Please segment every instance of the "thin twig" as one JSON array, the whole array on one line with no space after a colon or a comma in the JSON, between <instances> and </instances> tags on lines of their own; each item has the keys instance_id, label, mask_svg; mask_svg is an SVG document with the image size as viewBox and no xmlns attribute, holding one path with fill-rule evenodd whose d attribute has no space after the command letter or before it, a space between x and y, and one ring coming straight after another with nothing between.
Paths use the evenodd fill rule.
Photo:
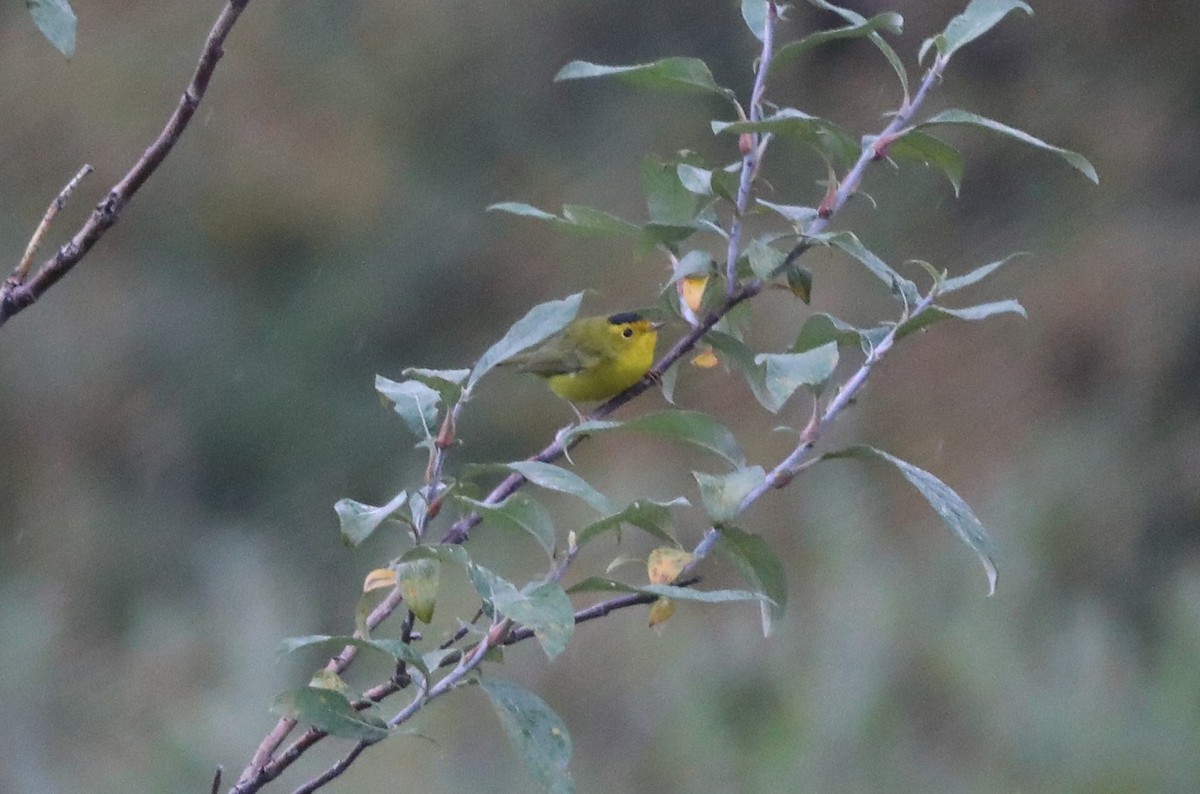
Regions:
<instances>
[{"instance_id":1,"label":"thin twig","mask_svg":"<svg viewBox=\"0 0 1200 794\"><path fill-rule=\"evenodd\" d=\"M346 771L357 758L371 743L361 739L349 752L318 777L294 789L293 794L310 794L336 778Z\"/></svg>"},{"instance_id":2,"label":"thin twig","mask_svg":"<svg viewBox=\"0 0 1200 794\"><path fill-rule=\"evenodd\" d=\"M739 184L727 247L726 272L726 296L732 298L737 290L737 259L740 252L740 240L744 215L748 207L751 187L759 171L766 147L759 133L751 132L748 138L738 138L749 143L743 147L743 154ZM779 14L774 0L769 0L764 25L761 52L750 99L749 122L756 122L762 119L762 100L773 54L774 28Z\"/></svg>"},{"instance_id":3,"label":"thin twig","mask_svg":"<svg viewBox=\"0 0 1200 794\"><path fill-rule=\"evenodd\" d=\"M230 0L216 20L202 49L198 64L175 109L156 139L96 207L70 241L62 246L55 255L42 264L30 280L15 284L6 281L0 288L0 327L13 316L34 303L78 263L104 234L118 221L126 205L172 150L203 98L214 70L223 53L224 40L250 0Z\"/></svg>"},{"instance_id":4,"label":"thin twig","mask_svg":"<svg viewBox=\"0 0 1200 794\"><path fill-rule=\"evenodd\" d=\"M865 384L873 369L893 347L900 324L896 324L871 351L856 372L844 382L819 419L801 434L800 442L794 450L768 473L762 482L745 495L737 511L742 513L769 490L781 488L789 484L804 464L806 458L822 435L839 415L851 402L857 393ZM931 306L936 295L936 289L932 289L906 318L915 318Z\"/></svg>"},{"instance_id":5,"label":"thin twig","mask_svg":"<svg viewBox=\"0 0 1200 794\"><path fill-rule=\"evenodd\" d=\"M84 164L50 204L29 242L21 259L6 285L17 286L24 282L36 251L58 212L63 209L70 195L84 178L94 170L90 164Z\"/></svg>"}]
</instances>

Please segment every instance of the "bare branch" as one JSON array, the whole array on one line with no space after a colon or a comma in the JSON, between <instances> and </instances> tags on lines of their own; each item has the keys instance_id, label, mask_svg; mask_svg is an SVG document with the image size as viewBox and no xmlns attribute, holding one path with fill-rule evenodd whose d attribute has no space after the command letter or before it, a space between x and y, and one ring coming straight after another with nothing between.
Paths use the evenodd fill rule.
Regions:
<instances>
[{"instance_id":1,"label":"bare branch","mask_svg":"<svg viewBox=\"0 0 1200 794\"><path fill-rule=\"evenodd\" d=\"M78 263L104 234L118 221L126 205L167 156L192 118L204 95L216 66L223 53L224 40L250 0L230 0L216 20L202 49L198 64L175 109L156 139L96 207L72 239L61 247L55 255L43 263L29 281L6 281L0 288L0 327L13 316L34 303Z\"/></svg>"},{"instance_id":2,"label":"bare branch","mask_svg":"<svg viewBox=\"0 0 1200 794\"><path fill-rule=\"evenodd\" d=\"M726 288L728 297L732 298L737 292L737 260L739 252L743 217L748 207L751 187L758 174L769 136L761 136L757 133L747 133L747 137L739 137L739 146L743 155L739 184L727 248L726 271ZM773 54L774 28L779 14L774 0L768 0L762 39L762 46L750 100L749 122L761 121L762 116L762 99Z\"/></svg>"},{"instance_id":3,"label":"bare branch","mask_svg":"<svg viewBox=\"0 0 1200 794\"><path fill-rule=\"evenodd\" d=\"M24 282L36 251L58 212L64 207L69 196L83 179L94 170L91 165L85 164L67 184L50 204L29 242L21 259L6 285L17 286Z\"/></svg>"}]
</instances>

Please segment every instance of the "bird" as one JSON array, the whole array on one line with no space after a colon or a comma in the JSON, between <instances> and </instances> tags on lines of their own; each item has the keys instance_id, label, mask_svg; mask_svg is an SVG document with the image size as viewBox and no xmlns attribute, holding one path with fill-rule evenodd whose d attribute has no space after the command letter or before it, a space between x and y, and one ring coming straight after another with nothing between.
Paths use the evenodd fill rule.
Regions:
<instances>
[{"instance_id":1,"label":"bird","mask_svg":"<svg viewBox=\"0 0 1200 794\"><path fill-rule=\"evenodd\" d=\"M545 378L551 391L572 403L607 400L643 379L653 364L658 329L663 323L652 322L636 312L619 312L614 314L578 318L531 350L516 355L503 362L521 372L529 372Z\"/></svg>"}]
</instances>

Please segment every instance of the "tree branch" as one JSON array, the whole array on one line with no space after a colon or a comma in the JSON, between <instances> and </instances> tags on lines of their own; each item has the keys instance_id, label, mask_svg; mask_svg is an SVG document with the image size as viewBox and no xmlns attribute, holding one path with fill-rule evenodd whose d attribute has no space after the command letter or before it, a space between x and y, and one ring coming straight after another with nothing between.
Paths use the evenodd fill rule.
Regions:
<instances>
[{"instance_id":1,"label":"tree branch","mask_svg":"<svg viewBox=\"0 0 1200 794\"><path fill-rule=\"evenodd\" d=\"M250 0L230 0L216 20L202 49L198 64L175 109L156 139L96 207L71 240L62 246L54 256L44 262L29 280L25 281L23 272L19 279L10 279L0 286L0 327L11 317L33 304L77 264L118 220L127 204L168 155L193 116L205 93L212 75L221 56L225 38Z\"/></svg>"},{"instance_id":2,"label":"tree branch","mask_svg":"<svg viewBox=\"0 0 1200 794\"><path fill-rule=\"evenodd\" d=\"M603 617L615 611L656 601L658 596L642 593L631 593L596 603L575 613L575 623L578 624ZM340 759L320 775L294 790L292 794L310 794L344 773L363 751L376 742L360 740ZM418 696L388 722L394 727L411 718L429 701L460 686L466 671L444 686L445 678L423 696ZM278 766L286 758L288 763L295 760L310 745L327 734L311 729L272 764L271 777L260 782L264 783L278 775L286 765ZM499 645L512 645L534 637L533 630L523 627L500 632ZM444 667L460 663L464 656L448 658L442 662ZM245 794L257 790L257 786L242 789L240 785L233 790L237 794ZM697 577L679 583L679 586L688 587L698 582ZM479 653L477 658L482 659L483 654ZM472 651L473 656L478 648Z\"/></svg>"},{"instance_id":3,"label":"tree branch","mask_svg":"<svg viewBox=\"0 0 1200 794\"><path fill-rule=\"evenodd\" d=\"M712 327L738 305L759 295L766 285L760 278L738 283L730 277L730 289L723 303L704 317L658 361L641 381L599 406L587 418L602 419L654 386L668 369L689 353ZM825 212L810 225L806 235L820 234L856 191L870 163L886 157L886 148L909 121L939 78L945 63L937 59L914 96L865 148L836 189ZM872 368L892 346L894 331L847 382L796 450L773 469L766 482L743 502L740 513L771 488L784 486L795 474L817 435L831 423L865 382ZM408 720L430 700L455 688L482 660L485 651L497 644L509 644L533 637L531 629L512 627L510 620L495 625L471 651L445 660L445 665L456 664L455 670L409 703L388 722L393 726ZM234 794L248 794L274 778L326 733L313 728L307 731L274 760L270 756L294 726L294 721L283 719L276 730L289 723L285 732L270 734L234 789ZM598 619L617 609L653 602L657 598L636 592L594 605L576 613L576 622ZM340 775L371 742L360 742L340 761L296 792L312 792ZM471 530L483 519L473 512L453 523L439 542L456 545L467 542ZM495 505L522 487L527 479L514 472L499 483L484 499L484 504ZM742 178L752 182L770 137L755 137L751 152L744 154ZM731 228L730 261L735 263L741 235L740 217L749 203L749 183L739 192L737 210ZM719 529L711 528L695 548L693 560L679 576L687 579L720 538ZM445 461L441 435L452 436L459 403L445 421L436 451L431 456L427 475L439 473ZM768 29L753 94L752 115L761 101L761 92L771 55L772 34ZM578 437L566 443L561 436L530 459L545 462L555 460L583 439ZM806 237L787 255L789 264L805 252L813 243ZM371 617L385 611L380 620L401 604L398 596L378 606ZM914 311L914 315L928 307L934 297L933 291ZM773 3L766 27L771 28L776 19ZM378 687L384 697L400 688Z\"/></svg>"}]
</instances>

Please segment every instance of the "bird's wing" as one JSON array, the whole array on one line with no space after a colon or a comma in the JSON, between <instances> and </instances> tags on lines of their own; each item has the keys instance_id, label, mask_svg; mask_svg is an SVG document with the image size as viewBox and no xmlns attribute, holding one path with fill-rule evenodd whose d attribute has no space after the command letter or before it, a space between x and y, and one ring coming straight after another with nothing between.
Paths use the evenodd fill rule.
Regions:
<instances>
[{"instance_id":1,"label":"bird's wing","mask_svg":"<svg viewBox=\"0 0 1200 794\"><path fill-rule=\"evenodd\" d=\"M570 333L573 329L569 329L565 332L551 337L536 348L511 358L508 363L514 364L519 372L529 372L545 377L579 372L602 362L606 355L598 345L590 344L583 334Z\"/></svg>"}]
</instances>

